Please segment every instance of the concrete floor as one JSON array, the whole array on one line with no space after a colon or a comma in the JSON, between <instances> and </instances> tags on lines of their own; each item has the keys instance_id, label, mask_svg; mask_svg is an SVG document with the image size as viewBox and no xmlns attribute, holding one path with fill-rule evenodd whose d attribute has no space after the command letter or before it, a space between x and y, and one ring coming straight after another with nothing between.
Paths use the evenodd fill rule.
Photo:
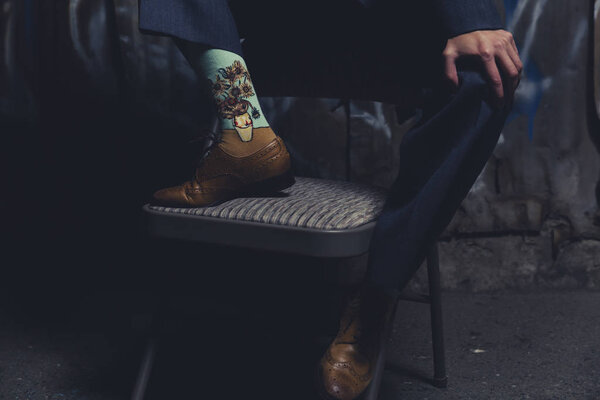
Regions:
<instances>
[{"instance_id":1,"label":"concrete floor","mask_svg":"<svg viewBox=\"0 0 600 400\"><path fill-rule=\"evenodd\" d=\"M390 365L383 378L381 399L600 399L600 292L581 292L479 294L445 293L444 299L449 387L437 390L425 381L432 369L427 305L403 302L399 308L388 358ZM277 306L267 307L250 299L239 304L239 299L222 302L180 296L170 302L171 313L164 326L148 399L314 399L311 369L322 351L315 332L335 330L334 322L323 322L315 311L319 305L306 299L287 303L285 298ZM98 291L80 296L68 316L55 310L74 299L57 300L50 295L24 306L18 297L4 296L0 313L0 399L61 400L121 400L129 397L142 347L145 293L121 291Z\"/></svg>"}]
</instances>

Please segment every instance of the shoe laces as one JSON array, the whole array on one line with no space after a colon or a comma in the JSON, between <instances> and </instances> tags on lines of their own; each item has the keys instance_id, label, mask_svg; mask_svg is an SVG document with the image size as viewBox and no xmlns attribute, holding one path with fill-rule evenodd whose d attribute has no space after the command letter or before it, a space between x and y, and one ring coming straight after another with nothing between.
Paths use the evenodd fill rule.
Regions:
<instances>
[{"instance_id":1,"label":"shoe laces","mask_svg":"<svg viewBox=\"0 0 600 400\"><path fill-rule=\"evenodd\" d=\"M341 333L346 339L337 343L339 344L349 344L353 345L358 344L363 335L363 322L360 314L361 312L361 298L357 296L351 299L347 304L345 312L345 326L341 329ZM351 327L352 327L353 333L348 334Z\"/></svg>"},{"instance_id":2,"label":"shoe laces","mask_svg":"<svg viewBox=\"0 0 600 400\"><path fill-rule=\"evenodd\" d=\"M375 309L373 302L368 302L361 296L353 296L347 304L345 312L345 325L341 330L341 334L346 337L337 343L342 344L360 345L372 341L374 335L378 336L380 331L384 326L388 317L387 308L379 309L380 304L375 303ZM352 326L352 332L348 332Z\"/></svg>"},{"instance_id":3,"label":"shoe laces","mask_svg":"<svg viewBox=\"0 0 600 400\"><path fill-rule=\"evenodd\" d=\"M188 142L189 144L194 145L199 144L200 146L199 156L195 158L194 163L196 167L200 166L203 162L209 155L214 146L221 142L222 142L222 135L212 130L213 129L204 128L199 136L195 138Z\"/></svg>"}]
</instances>

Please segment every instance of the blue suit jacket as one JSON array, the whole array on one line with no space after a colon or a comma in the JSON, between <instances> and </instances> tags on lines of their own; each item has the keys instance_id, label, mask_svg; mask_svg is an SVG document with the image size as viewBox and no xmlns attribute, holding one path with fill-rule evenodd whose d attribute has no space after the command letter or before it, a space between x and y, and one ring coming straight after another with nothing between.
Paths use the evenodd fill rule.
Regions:
<instances>
[{"instance_id":1,"label":"blue suit jacket","mask_svg":"<svg viewBox=\"0 0 600 400\"><path fill-rule=\"evenodd\" d=\"M449 38L468 32L479 30L499 29L503 27L494 0L433 0L433 8L436 15L443 25L442 28L447 38ZM389 1L400 1L398 0L357 0L367 7L371 7Z\"/></svg>"},{"instance_id":2,"label":"blue suit jacket","mask_svg":"<svg viewBox=\"0 0 600 400\"><path fill-rule=\"evenodd\" d=\"M235 22L230 10L227 0L139 0L139 28L143 31L169 35L227 50L242 54L239 38ZM471 31L487 29L500 29L502 25L494 0L430 0L433 4L434 16L441 20L443 33L448 38ZM398 0L357 0L366 7L371 7ZM423 1L421 0L407 0L411 1Z\"/></svg>"}]
</instances>

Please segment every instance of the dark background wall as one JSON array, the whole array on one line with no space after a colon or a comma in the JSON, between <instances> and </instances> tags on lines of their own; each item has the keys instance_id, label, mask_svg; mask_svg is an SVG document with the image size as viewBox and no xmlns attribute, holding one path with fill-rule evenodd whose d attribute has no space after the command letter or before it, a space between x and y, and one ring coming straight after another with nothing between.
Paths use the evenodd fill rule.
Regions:
<instances>
[{"instance_id":1,"label":"dark background wall","mask_svg":"<svg viewBox=\"0 0 600 400\"><path fill-rule=\"evenodd\" d=\"M169 39L139 34L137 27L137 3L133 0L0 0L2 63L0 67L0 128L2 132L3 194L0 201L3 217L3 270L15 281L43 287L49 282L77 282L77 286L135 282L143 271L157 263L156 254L149 251L141 228L140 207L154 190L189 178L194 150L187 143L211 117L193 72ZM594 30L594 1L498 0L498 6L509 29L513 31L526 67L514 108L493 156L443 236L441 241L443 283L449 288L473 291L502 289L575 288L600 288L600 217L598 213L599 147L600 133L594 89L598 91L598 29ZM397 149L403 134L414 120L410 113L399 115L391 104L369 101L340 103L340 99L323 98L267 97L261 99L268 119L290 146L297 174L390 185L398 166ZM323 145L313 146L316 137Z\"/></svg>"}]
</instances>

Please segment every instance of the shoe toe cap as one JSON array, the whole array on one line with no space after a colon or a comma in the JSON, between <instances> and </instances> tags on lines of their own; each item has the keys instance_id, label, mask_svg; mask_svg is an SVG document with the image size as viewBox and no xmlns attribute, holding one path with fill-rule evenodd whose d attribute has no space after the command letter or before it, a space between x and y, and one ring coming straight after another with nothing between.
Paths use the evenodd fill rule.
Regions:
<instances>
[{"instance_id":1,"label":"shoe toe cap","mask_svg":"<svg viewBox=\"0 0 600 400\"><path fill-rule=\"evenodd\" d=\"M342 368L329 365L321 369L321 379L322 389L326 394L325 398L340 400L352 400L357 398L362 391L360 385L357 385L356 379L347 368Z\"/></svg>"},{"instance_id":2,"label":"shoe toe cap","mask_svg":"<svg viewBox=\"0 0 600 400\"><path fill-rule=\"evenodd\" d=\"M337 400L353 400L357 397L355 392L349 389L347 385L336 383L334 383L325 388L328 394L328 395Z\"/></svg>"},{"instance_id":3,"label":"shoe toe cap","mask_svg":"<svg viewBox=\"0 0 600 400\"><path fill-rule=\"evenodd\" d=\"M188 206L188 198L183 187L184 186L177 186L173 187L170 187L158 190L154 193L151 200L151 205L164 206L179 207Z\"/></svg>"}]
</instances>

